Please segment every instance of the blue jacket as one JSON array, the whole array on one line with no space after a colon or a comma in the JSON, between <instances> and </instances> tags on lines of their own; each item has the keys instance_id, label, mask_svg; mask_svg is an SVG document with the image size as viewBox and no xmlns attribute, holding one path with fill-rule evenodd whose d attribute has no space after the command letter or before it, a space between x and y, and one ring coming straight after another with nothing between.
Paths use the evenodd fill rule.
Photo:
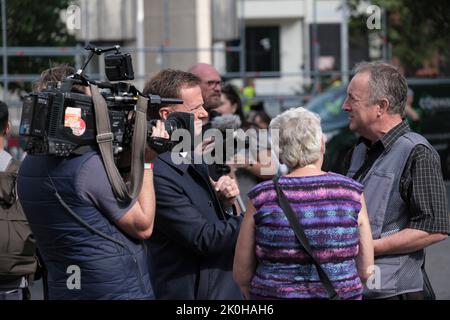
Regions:
<instances>
[{"instance_id":1,"label":"blue jacket","mask_svg":"<svg viewBox=\"0 0 450 320\"><path fill-rule=\"evenodd\" d=\"M19 170L18 187L19 198L38 244L39 249L48 270L49 299L153 299L153 294L148 273L147 254L143 242L129 238L120 231L95 205L80 194L77 178L86 162L92 157L99 156L94 151L80 156L62 158L42 156L27 156ZM83 220L96 229L126 244L127 249L90 231L79 223L64 209L55 196L55 188L63 199ZM67 284L74 284L72 264L80 269L80 289L69 289ZM105 170L99 158L99 170ZM100 171L89 173L98 177Z\"/></svg>"},{"instance_id":2,"label":"blue jacket","mask_svg":"<svg viewBox=\"0 0 450 320\"><path fill-rule=\"evenodd\" d=\"M154 233L148 241L151 254L151 276L156 299L242 299L242 295L238 286L232 279L232 270L234 251L241 221L241 217L230 216L224 213L216 194L210 184L206 165L174 164L171 159L170 152L161 155L155 160L154 181L157 203Z\"/></svg>"}]
</instances>

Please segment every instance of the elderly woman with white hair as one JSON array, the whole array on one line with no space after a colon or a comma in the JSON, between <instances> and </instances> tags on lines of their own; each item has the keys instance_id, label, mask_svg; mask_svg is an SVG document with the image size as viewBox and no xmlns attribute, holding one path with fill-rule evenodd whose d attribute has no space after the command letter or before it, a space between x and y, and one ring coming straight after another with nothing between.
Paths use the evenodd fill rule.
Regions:
<instances>
[{"instance_id":1,"label":"elderly woman with white hair","mask_svg":"<svg viewBox=\"0 0 450 320\"><path fill-rule=\"evenodd\" d=\"M278 153L281 162L289 168L289 173L278 178L278 185L286 197L295 215L309 242L313 255L323 269L340 299L362 299L363 285L371 274L374 257L371 233L361 184L341 175L321 170L325 148L324 138L321 130L319 116L301 107L285 111L270 122L274 148ZM329 294L319 276L315 265L297 240L293 230L280 205L275 188L274 181L265 181L255 186L249 193L250 200L237 242L234 263L234 278L247 298L254 299L329 299Z\"/></svg>"}]
</instances>

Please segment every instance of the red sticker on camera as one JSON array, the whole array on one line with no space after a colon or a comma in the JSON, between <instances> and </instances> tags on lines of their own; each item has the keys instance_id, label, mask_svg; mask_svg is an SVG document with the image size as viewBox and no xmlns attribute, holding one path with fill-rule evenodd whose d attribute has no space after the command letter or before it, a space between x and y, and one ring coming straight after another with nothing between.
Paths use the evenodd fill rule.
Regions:
<instances>
[{"instance_id":1,"label":"red sticker on camera","mask_svg":"<svg viewBox=\"0 0 450 320\"><path fill-rule=\"evenodd\" d=\"M86 124L84 120L82 119L80 119L78 127L72 127L72 132L75 136L79 136L83 135L86 129Z\"/></svg>"},{"instance_id":2,"label":"red sticker on camera","mask_svg":"<svg viewBox=\"0 0 450 320\"><path fill-rule=\"evenodd\" d=\"M76 136L80 136L83 135L86 130L86 125L85 121L81 118L81 108L77 108L67 107L65 111L64 124L65 127L68 127L72 129L72 133Z\"/></svg>"}]
</instances>

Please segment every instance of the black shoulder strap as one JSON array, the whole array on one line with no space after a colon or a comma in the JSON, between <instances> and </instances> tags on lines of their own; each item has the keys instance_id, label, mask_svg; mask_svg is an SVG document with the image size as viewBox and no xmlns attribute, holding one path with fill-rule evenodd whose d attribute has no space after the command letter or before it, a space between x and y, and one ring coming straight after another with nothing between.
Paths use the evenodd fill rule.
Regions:
<instances>
[{"instance_id":1,"label":"black shoulder strap","mask_svg":"<svg viewBox=\"0 0 450 320\"><path fill-rule=\"evenodd\" d=\"M313 253L308 240L302 228L297 220L296 216L285 195L280 188L278 183L279 175L273 179L274 184L277 194L279 203L289 222L298 240L305 251L310 257L315 265L320 279L328 293L330 300L341 300L338 294L334 288L328 276L319 263Z\"/></svg>"}]
</instances>

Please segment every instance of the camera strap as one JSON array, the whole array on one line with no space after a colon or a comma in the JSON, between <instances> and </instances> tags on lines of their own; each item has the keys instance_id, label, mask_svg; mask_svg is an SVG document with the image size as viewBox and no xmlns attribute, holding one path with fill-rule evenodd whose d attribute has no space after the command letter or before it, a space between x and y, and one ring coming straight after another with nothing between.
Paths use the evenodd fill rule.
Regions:
<instances>
[{"instance_id":1,"label":"camera strap","mask_svg":"<svg viewBox=\"0 0 450 320\"><path fill-rule=\"evenodd\" d=\"M139 195L142 186L143 178L144 163L147 129L146 115L148 103L147 99L140 96L137 102L135 124L132 142L132 152L130 182L130 187L128 188L119 172L114 162L112 142L113 138L107 105L105 100L99 91L98 86L90 84L95 113L97 133L96 139L98 144L103 162L111 185L114 193L120 202L129 203Z\"/></svg>"}]
</instances>

